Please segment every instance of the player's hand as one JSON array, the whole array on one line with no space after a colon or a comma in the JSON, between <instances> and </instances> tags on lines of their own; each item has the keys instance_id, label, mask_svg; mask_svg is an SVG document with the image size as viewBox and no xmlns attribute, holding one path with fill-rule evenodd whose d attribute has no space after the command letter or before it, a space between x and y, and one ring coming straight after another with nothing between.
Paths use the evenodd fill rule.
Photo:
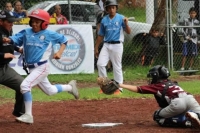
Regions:
<instances>
[{"instance_id":1,"label":"player's hand","mask_svg":"<svg viewBox=\"0 0 200 133\"><path fill-rule=\"evenodd\" d=\"M23 52L23 48L19 48L19 51L18 52L22 54Z\"/></svg>"},{"instance_id":2,"label":"player's hand","mask_svg":"<svg viewBox=\"0 0 200 133\"><path fill-rule=\"evenodd\" d=\"M125 16L124 21L125 25L128 25L128 18L126 17Z\"/></svg>"},{"instance_id":3,"label":"player's hand","mask_svg":"<svg viewBox=\"0 0 200 133\"><path fill-rule=\"evenodd\" d=\"M10 39L6 37L3 37L3 42L6 43L10 43Z\"/></svg>"},{"instance_id":4,"label":"player's hand","mask_svg":"<svg viewBox=\"0 0 200 133\"><path fill-rule=\"evenodd\" d=\"M5 59L10 58L15 58L15 56L13 54L9 53L5 53L4 56L4 58L7 58Z\"/></svg>"},{"instance_id":5,"label":"player's hand","mask_svg":"<svg viewBox=\"0 0 200 133\"><path fill-rule=\"evenodd\" d=\"M54 54L53 58L56 59L60 59L61 57L61 53L58 52Z\"/></svg>"},{"instance_id":6,"label":"player's hand","mask_svg":"<svg viewBox=\"0 0 200 133\"><path fill-rule=\"evenodd\" d=\"M99 54L99 53L98 49L95 49L95 57L98 58Z\"/></svg>"},{"instance_id":7,"label":"player's hand","mask_svg":"<svg viewBox=\"0 0 200 133\"><path fill-rule=\"evenodd\" d=\"M192 39L188 36L186 36L187 41L188 40L190 40Z\"/></svg>"}]
</instances>

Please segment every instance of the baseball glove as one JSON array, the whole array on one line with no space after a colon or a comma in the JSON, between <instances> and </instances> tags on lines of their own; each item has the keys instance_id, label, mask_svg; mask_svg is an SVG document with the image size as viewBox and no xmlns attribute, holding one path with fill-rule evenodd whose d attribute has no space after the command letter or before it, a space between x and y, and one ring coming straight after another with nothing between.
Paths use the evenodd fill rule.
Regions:
<instances>
[{"instance_id":1,"label":"baseball glove","mask_svg":"<svg viewBox=\"0 0 200 133\"><path fill-rule=\"evenodd\" d=\"M114 80L112 80L106 77L98 77L97 80L97 84L101 86L100 87L103 92L103 93L108 95L113 94L118 88L119 90L119 84Z\"/></svg>"}]
</instances>

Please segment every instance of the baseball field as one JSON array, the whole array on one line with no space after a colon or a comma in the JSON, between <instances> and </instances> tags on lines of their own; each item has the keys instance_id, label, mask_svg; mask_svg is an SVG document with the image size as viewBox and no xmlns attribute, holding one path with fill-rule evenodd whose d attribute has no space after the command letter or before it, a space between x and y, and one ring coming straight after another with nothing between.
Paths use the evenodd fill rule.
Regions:
<instances>
[{"instance_id":1,"label":"baseball field","mask_svg":"<svg viewBox=\"0 0 200 133\"><path fill-rule=\"evenodd\" d=\"M14 117L11 113L13 105L13 100L6 98L0 97L2 102L0 106L0 133L148 133L160 133L158 132L167 133L171 132L174 133L187 133L200 132L200 130L196 129L186 128L172 128L160 127L153 121L152 116L154 112L158 107L155 100L153 98L144 97L142 96L138 98L122 98L117 96L112 98L94 99L84 99L83 97L79 100L67 99L69 100L61 100L48 102L34 101L33 106L34 124L30 125L16 122ZM118 126L110 127L82 127L82 124L87 124L90 123L124 123ZM199 80L199 76L187 77L189 76L178 77L178 81L184 81ZM98 88L96 83L78 83L78 88L92 87ZM134 81L134 84L145 84L146 80L142 81L141 80L137 81ZM196 95L195 96L200 103L200 96ZM99 89L96 89L97 94ZM103 93L98 95L104 95ZM6 101L5 103L2 101ZM34 94L33 97L34 100ZM51 97L48 98L51 99Z\"/></svg>"}]
</instances>

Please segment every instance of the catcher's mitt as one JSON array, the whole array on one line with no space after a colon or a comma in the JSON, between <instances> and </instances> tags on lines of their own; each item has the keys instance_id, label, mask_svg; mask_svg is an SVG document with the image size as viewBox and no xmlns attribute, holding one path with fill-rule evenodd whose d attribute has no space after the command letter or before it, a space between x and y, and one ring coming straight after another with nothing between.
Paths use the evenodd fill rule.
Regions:
<instances>
[{"instance_id":1,"label":"catcher's mitt","mask_svg":"<svg viewBox=\"0 0 200 133\"><path fill-rule=\"evenodd\" d=\"M118 88L119 90L119 84L114 80L112 80L106 77L98 77L97 80L97 84L101 86L100 87L104 94L109 94L107 95L113 94Z\"/></svg>"}]
</instances>

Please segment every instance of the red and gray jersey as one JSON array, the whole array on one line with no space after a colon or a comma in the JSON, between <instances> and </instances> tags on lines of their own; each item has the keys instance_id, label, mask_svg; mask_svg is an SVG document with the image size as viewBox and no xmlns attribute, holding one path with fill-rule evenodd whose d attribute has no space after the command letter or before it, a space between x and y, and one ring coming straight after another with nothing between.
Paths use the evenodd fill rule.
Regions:
<instances>
[{"instance_id":1,"label":"red and gray jersey","mask_svg":"<svg viewBox=\"0 0 200 133\"><path fill-rule=\"evenodd\" d=\"M144 94L152 94L157 95L161 97L162 95L162 93L165 87L165 85L162 81L161 83L152 84L143 86L138 86L138 92ZM168 97L170 99L177 98L179 93L185 92L181 87L175 84L171 85L170 85L166 92L165 97Z\"/></svg>"}]
</instances>

